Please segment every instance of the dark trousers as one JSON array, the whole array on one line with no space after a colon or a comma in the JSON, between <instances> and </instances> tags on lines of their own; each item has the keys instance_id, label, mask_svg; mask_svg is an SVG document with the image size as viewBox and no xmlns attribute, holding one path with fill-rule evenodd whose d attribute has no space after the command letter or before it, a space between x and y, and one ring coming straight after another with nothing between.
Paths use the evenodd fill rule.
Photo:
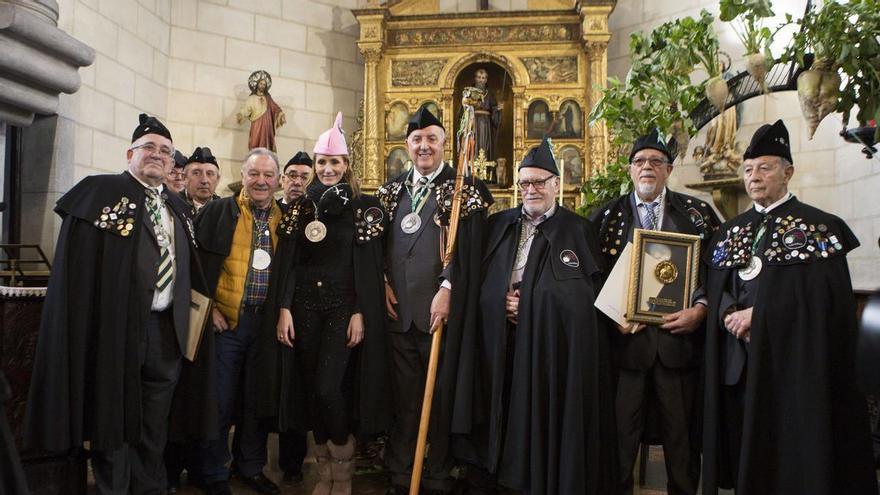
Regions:
<instances>
[{"instance_id":1,"label":"dark trousers","mask_svg":"<svg viewBox=\"0 0 880 495\"><path fill-rule=\"evenodd\" d=\"M322 291L303 291L305 295L294 303L294 326L297 333L295 349L302 366L302 381L306 395L308 420L317 444L323 444L329 440L338 445L345 445L351 430L349 409L350 399L350 390L346 383L346 376L351 349L347 347L347 331L352 312L350 301Z\"/></svg>"},{"instance_id":2,"label":"dark trousers","mask_svg":"<svg viewBox=\"0 0 880 495\"><path fill-rule=\"evenodd\" d=\"M722 395L722 401L721 405L726 419L721 426L723 438L721 444L725 449L722 453L722 466L730 466L730 481L735 489L739 471L739 456L741 451L744 408L744 399L746 387L746 375L744 371L740 380L736 385L722 385L721 391Z\"/></svg>"},{"instance_id":3,"label":"dark trousers","mask_svg":"<svg viewBox=\"0 0 880 495\"><path fill-rule=\"evenodd\" d=\"M236 426L237 446L234 450L237 469L244 476L250 477L261 473L266 463L266 447L268 431L262 427L256 417L253 385L254 375L259 369L257 336L261 328L262 316L247 309L241 313L238 327L215 335L216 367L216 391L218 403L218 417L220 428L217 439L205 443L202 449L201 465L203 478L206 483L227 480L230 473L226 465L232 457L228 445L229 428L234 423L236 403L240 404L240 414L235 422Z\"/></svg>"},{"instance_id":4,"label":"dark trousers","mask_svg":"<svg viewBox=\"0 0 880 495\"><path fill-rule=\"evenodd\" d=\"M279 443L278 460L280 469L286 474L297 474L301 473L302 467L307 451L307 444L306 435L295 431L288 431L279 433Z\"/></svg>"},{"instance_id":5,"label":"dark trousers","mask_svg":"<svg viewBox=\"0 0 880 495\"><path fill-rule=\"evenodd\" d=\"M669 495L692 495L696 494L699 475L699 456L694 454L690 433L697 375L695 368L667 368L658 359L652 368L647 370L620 369L616 400L616 412L621 483L620 492L624 494L632 494L633 472L646 422L646 404L649 396L648 387L653 387L657 401L657 410L652 412L659 415L660 425L668 481L667 490Z\"/></svg>"},{"instance_id":6,"label":"dark trousers","mask_svg":"<svg viewBox=\"0 0 880 495\"><path fill-rule=\"evenodd\" d=\"M199 443L194 441L184 441L180 442L168 442L165 449L164 459L169 487L175 487L179 485L180 477L183 471L187 470L187 482L192 483L199 478L201 448Z\"/></svg>"},{"instance_id":7,"label":"dark trousers","mask_svg":"<svg viewBox=\"0 0 880 495\"><path fill-rule=\"evenodd\" d=\"M166 444L169 414L174 391L180 374L181 364L181 355L172 320L171 309L160 313L150 312L139 350L142 428L141 440L136 444L126 444L114 451L97 451L92 453L92 462L97 491L100 494L159 494L165 492L166 480L163 453Z\"/></svg>"},{"instance_id":8,"label":"dark trousers","mask_svg":"<svg viewBox=\"0 0 880 495\"><path fill-rule=\"evenodd\" d=\"M391 333L392 365L392 379L394 395L395 418L389 437L385 460L388 469L392 475L392 483L398 486L409 487L423 402L424 388L432 338L430 334L422 332L411 326L406 333ZM455 482L449 477L453 464L449 451L449 437L444 435L434 435L437 414L432 413L428 440L429 446L423 469L422 486L428 490L451 491Z\"/></svg>"}]
</instances>

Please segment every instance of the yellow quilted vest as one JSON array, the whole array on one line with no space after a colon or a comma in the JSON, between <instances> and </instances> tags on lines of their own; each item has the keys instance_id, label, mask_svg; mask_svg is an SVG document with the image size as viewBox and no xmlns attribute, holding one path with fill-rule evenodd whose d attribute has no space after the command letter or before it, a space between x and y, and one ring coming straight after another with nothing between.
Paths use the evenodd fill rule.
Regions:
<instances>
[{"instance_id":1,"label":"yellow quilted vest","mask_svg":"<svg viewBox=\"0 0 880 495\"><path fill-rule=\"evenodd\" d=\"M229 254L222 267L215 295L215 304L219 311L223 314L231 329L237 326L245 290L244 290L252 255L253 217L250 207L250 202L243 188L237 199L240 212L236 225ZM273 249L273 254L277 241L276 229L281 220L281 211L274 199L271 204L269 227Z\"/></svg>"}]
</instances>

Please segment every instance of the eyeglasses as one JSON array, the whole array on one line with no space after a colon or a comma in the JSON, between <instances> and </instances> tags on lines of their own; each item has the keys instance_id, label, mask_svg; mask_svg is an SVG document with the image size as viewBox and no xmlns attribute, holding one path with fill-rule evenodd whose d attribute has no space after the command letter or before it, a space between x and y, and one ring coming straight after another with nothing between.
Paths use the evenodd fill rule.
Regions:
<instances>
[{"instance_id":1,"label":"eyeglasses","mask_svg":"<svg viewBox=\"0 0 880 495\"><path fill-rule=\"evenodd\" d=\"M304 181L302 182L308 181L310 174L298 174L294 172L291 171L284 174L285 177L292 181L298 179Z\"/></svg>"},{"instance_id":2,"label":"eyeglasses","mask_svg":"<svg viewBox=\"0 0 880 495\"><path fill-rule=\"evenodd\" d=\"M522 191L527 191L531 185L534 187L537 192L543 190L546 185L546 182L557 177L554 174L543 179L539 180L528 180L530 181L522 180L518 181L516 185Z\"/></svg>"},{"instance_id":3,"label":"eyeglasses","mask_svg":"<svg viewBox=\"0 0 880 495\"><path fill-rule=\"evenodd\" d=\"M174 168L168 175L169 178L176 179L181 179L185 178L185 173L182 171L176 168Z\"/></svg>"},{"instance_id":4,"label":"eyeglasses","mask_svg":"<svg viewBox=\"0 0 880 495\"><path fill-rule=\"evenodd\" d=\"M646 164L648 164L653 168L658 168L663 165L667 165L670 163L665 160L657 158L639 158L632 160L630 165L637 168L640 168Z\"/></svg>"},{"instance_id":5,"label":"eyeglasses","mask_svg":"<svg viewBox=\"0 0 880 495\"><path fill-rule=\"evenodd\" d=\"M174 149L166 146L158 146L156 143L148 142L137 146L130 147L131 152L132 151L140 149L151 155L157 153L163 158L167 159L171 158L174 154Z\"/></svg>"}]
</instances>

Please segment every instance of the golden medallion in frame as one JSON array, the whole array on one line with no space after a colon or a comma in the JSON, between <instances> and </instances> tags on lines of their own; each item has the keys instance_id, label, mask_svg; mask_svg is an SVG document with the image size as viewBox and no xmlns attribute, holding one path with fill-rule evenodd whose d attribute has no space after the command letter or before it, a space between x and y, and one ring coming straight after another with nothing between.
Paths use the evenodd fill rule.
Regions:
<instances>
[{"instance_id":1,"label":"golden medallion in frame","mask_svg":"<svg viewBox=\"0 0 880 495\"><path fill-rule=\"evenodd\" d=\"M692 294L697 282L700 251L700 236L641 229L634 230L630 277L628 288L627 320L654 325L664 324L663 316L691 307Z\"/></svg>"}]
</instances>

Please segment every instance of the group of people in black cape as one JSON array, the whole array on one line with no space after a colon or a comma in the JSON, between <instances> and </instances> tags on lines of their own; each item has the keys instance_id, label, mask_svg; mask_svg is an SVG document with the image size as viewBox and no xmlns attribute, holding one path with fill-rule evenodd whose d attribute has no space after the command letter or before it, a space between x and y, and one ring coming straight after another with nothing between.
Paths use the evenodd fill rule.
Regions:
<instances>
[{"instance_id":1,"label":"group of people in black cape","mask_svg":"<svg viewBox=\"0 0 880 495\"><path fill-rule=\"evenodd\" d=\"M280 460L289 481L300 479L307 431L313 432L317 495L358 493L352 485L356 440L388 434L383 455L392 493L408 493L433 331L446 324L421 481L425 493L631 494L634 464L643 441L663 444L669 494L692 494L734 487L737 494L877 494L865 401L854 384L855 306L845 255L860 243L841 219L800 202L787 189L794 172L787 131L781 121L759 128L745 153L744 185L755 205L723 225L707 202L668 189L676 148L655 131L636 140L629 157L633 190L582 218L557 203L561 175L548 138L530 150L517 168L521 205L489 215L493 197L482 181L467 176L462 190L457 245L448 267L441 261L441 241L452 212L456 171L443 158L447 130L424 107L413 116L406 131L412 167L368 196L360 190L338 115L334 126L319 137L312 157L300 151L282 169L274 152L256 147L243 160L241 193L193 208L163 186L175 155L170 131L157 119L142 115L126 155L128 167L122 174L86 177L59 200L55 210L63 219L40 330L25 431L27 447L55 452L89 447L97 493L162 493L176 488L181 470L209 494L228 494L232 475L259 493L280 493L280 487L265 475L267 434L280 433ZM701 237L700 281L687 308L665 317L663 325L617 324L594 308L596 296L637 228L693 234ZM206 332L189 325L191 290L210 297L213 304ZM281 180L285 198L273 199ZM234 423L233 449L226 440ZM196 355L186 354L198 338Z\"/></svg>"}]
</instances>

